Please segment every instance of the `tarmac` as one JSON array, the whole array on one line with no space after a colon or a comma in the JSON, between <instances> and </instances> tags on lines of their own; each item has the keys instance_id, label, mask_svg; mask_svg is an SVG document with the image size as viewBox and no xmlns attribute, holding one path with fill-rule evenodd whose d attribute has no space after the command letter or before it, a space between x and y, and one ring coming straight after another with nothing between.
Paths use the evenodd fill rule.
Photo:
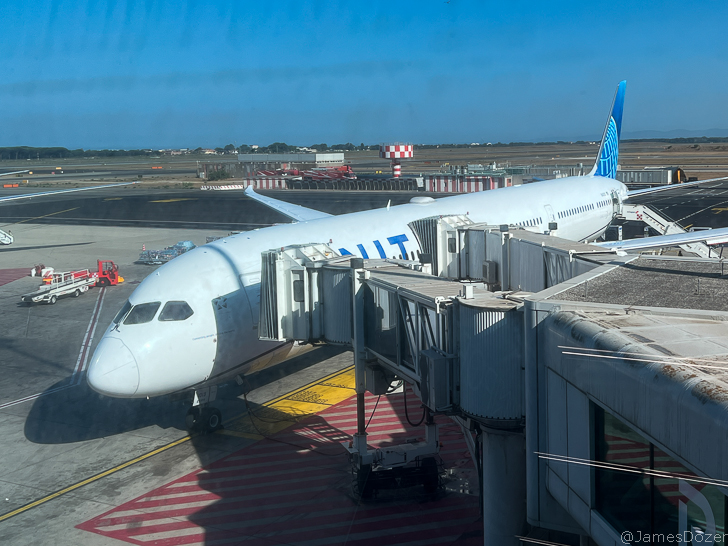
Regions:
<instances>
[{"instance_id":1,"label":"tarmac","mask_svg":"<svg viewBox=\"0 0 728 546\"><path fill-rule=\"evenodd\" d=\"M356 544L376 540L378 544L429 543L482 544L475 471L458 429L445 422L442 459L448 470L437 498L424 498L418 490L363 506L352 492L350 467L339 442L347 440L355 427L351 354L332 346L318 347L272 369L250 377L243 396L236 384L220 386L218 404L226 428L213 434L191 436L185 428L186 403L165 397L142 400L111 399L92 392L85 382L85 366L103 332L131 292L155 267L134 264L142 248L165 247L184 239L203 245L206 236L227 236L226 230L214 230L17 223L12 228L16 243L0 249L0 431L0 543L17 545L212 544L229 542L264 545L342 543ZM94 268L97 259L112 259L126 282L109 288L94 288L77 298L63 297L55 304L21 305L20 296L37 288L40 279L27 275L37 263L63 270ZM371 423L372 443L402 441L420 433L403 423L401 393L381 401ZM211 485L204 477L222 470L224 478ZM376 398L368 398L367 412L374 410Z\"/></svg>"}]
</instances>

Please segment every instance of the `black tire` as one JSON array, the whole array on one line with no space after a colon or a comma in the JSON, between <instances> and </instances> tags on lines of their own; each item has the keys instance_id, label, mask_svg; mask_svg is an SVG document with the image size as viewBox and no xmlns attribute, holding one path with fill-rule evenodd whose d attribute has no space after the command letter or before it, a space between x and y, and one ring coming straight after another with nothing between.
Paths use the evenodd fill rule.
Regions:
<instances>
[{"instance_id":1,"label":"black tire","mask_svg":"<svg viewBox=\"0 0 728 546\"><path fill-rule=\"evenodd\" d=\"M49 300L49 304L53 305L54 304L55 304L57 300L57 296L56 295L52 295Z\"/></svg>"},{"instance_id":2,"label":"black tire","mask_svg":"<svg viewBox=\"0 0 728 546\"><path fill-rule=\"evenodd\" d=\"M76 289L73 294L74 297L78 297L82 294L81 293L80 289Z\"/></svg>"},{"instance_id":3,"label":"black tire","mask_svg":"<svg viewBox=\"0 0 728 546\"><path fill-rule=\"evenodd\" d=\"M194 431L199 426L200 420L200 411L199 407L191 407L188 411L186 415L185 422L186 426L189 431Z\"/></svg>"},{"instance_id":4,"label":"black tire","mask_svg":"<svg viewBox=\"0 0 728 546\"><path fill-rule=\"evenodd\" d=\"M372 470L370 465L362 465L357 472L357 488L361 499L370 499L373 495L374 491L373 480L371 477Z\"/></svg>"},{"instance_id":5,"label":"black tire","mask_svg":"<svg viewBox=\"0 0 728 546\"><path fill-rule=\"evenodd\" d=\"M209 432L213 432L221 428L222 428L222 420L221 413L218 409L214 408L210 408L203 412L204 418L204 424L205 430Z\"/></svg>"},{"instance_id":6,"label":"black tire","mask_svg":"<svg viewBox=\"0 0 728 546\"><path fill-rule=\"evenodd\" d=\"M209 408L201 409L198 407L193 407L188 410L186 417L186 425L189 431L196 431L213 432L223 427L221 413L217 408Z\"/></svg>"},{"instance_id":7,"label":"black tire","mask_svg":"<svg viewBox=\"0 0 728 546\"><path fill-rule=\"evenodd\" d=\"M422 460L421 466L424 472L423 481L424 491L429 494L433 494L436 492L439 485L439 471L437 462L433 457L429 457Z\"/></svg>"}]
</instances>

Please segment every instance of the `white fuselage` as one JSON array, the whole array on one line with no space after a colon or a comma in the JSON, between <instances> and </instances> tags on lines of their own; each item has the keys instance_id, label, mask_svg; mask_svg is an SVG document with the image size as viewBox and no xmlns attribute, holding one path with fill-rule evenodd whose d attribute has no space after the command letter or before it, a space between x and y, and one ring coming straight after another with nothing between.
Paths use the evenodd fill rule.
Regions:
<instances>
[{"instance_id":1,"label":"white fuselage","mask_svg":"<svg viewBox=\"0 0 728 546\"><path fill-rule=\"evenodd\" d=\"M448 197L421 204L414 203L290 224L279 225L234 235L197 248L160 267L140 284L128 299L132 307L157 302L141 323L129 324L122 320L107 329L92 358L88 372L88 383L98 392L117 397L148 397L179 391L265 366L280 355L282 343L258 340L257 332L260 282L261 252L294 244L323 243L340 252L371 258L408 256L411 260L420 248L408 224L414 220L436 215L466 214L476 223L521 225L538 232L547 232L550 221L559 224L555 234L562 238L589 242L602 234L614 217L614 199L620 202L626 195L626 187L618 181L601 177L584 176L566 178L483 192ZM169 301L179 308L185 301L193 313L183 319L163 311Z\"/></svg>"}]
</instances>

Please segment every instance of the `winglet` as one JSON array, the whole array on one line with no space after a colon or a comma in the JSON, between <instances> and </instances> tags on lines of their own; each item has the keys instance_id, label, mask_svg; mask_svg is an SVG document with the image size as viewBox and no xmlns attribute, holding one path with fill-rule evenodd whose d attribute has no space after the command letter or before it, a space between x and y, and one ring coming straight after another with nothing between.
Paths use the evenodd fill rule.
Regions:
<instances>
[{"instance_id":1,"label":"winglet","mask_svg":"<svg viewBox=\"0 0 728 546\"><path fill-rule=\"evenodd\" d=\"M262 195L255 192L252 186L248 186L243 193L248 197L251 198L297 222L302 221L314 220L329 217L332 215L318 211Z\"/></svg>"},{"instance_id":2,"label":"winglet","mask_svg":"<svg viewBox=\"0 0 728 546\"><path fill-rule=\"evenodd\" d=\"M600 176L614 179L616 175L618 160L619 142L621 134L622 117L626 85L626 79L618 84L599 150L599 154L590 174L594 176Z\"/></svg>"}]
</instances>

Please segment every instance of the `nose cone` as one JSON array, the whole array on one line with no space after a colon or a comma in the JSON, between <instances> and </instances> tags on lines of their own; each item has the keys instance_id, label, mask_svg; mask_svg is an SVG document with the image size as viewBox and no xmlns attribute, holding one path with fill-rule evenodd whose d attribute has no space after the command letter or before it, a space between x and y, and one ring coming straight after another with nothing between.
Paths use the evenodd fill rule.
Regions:
<instances>
[{"instance_id":1,"label":"nose cone","mask_svg":"<svg viewBox=\"0 0 728 546\"><path fill-rule=\"evenodd\" d=\"M87 380L91 388L100 393L111 397L133 397L139 386L139 371L135 360L132 354L126 346L120 339L106 336L99 342L90 363L87 374Z\"/></svg>"}]
</instances>

